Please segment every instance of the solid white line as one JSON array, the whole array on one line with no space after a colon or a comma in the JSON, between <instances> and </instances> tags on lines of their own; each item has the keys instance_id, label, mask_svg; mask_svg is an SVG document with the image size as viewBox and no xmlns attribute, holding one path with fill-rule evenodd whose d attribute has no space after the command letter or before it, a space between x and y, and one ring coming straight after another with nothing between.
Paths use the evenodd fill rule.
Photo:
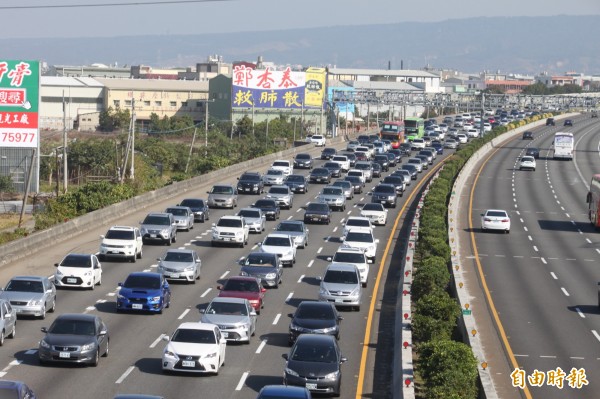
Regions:
<instances>
[{"instance_id":1,"label":"solid white line","mask_svg":"<svg viewBox=\"0 0 600 399\"><path fill-rule=\"evenodd\" d=\"M599 342L600 340L600 335L598 334L596 330L591 330L594 335L597 339Z\"/></svg>"},{"instance_id":2,"label":"solid white line","mask_svg":"<svg viewBox=\"0 0 600 399\"><path fill-rule=\"evenodd\" d=\"M278 322L281 316L281 315L279 312L275 317L273 322L272 325L276 325Z\"/></svg>"},{"instance_id":3,"label":"solid white line","mask_svg":"<svg viewBox=\"0 0 600 399\"><path fill-rule=\"evenodd\" d=\"M178 320L181 320L182 319L189 313L190 309L188 308L187 310L186 308L178 318Z\"/></svg>"},{"instance_id":4,"label":"solid white line","mask_svg":"<svg viewBox=\"0 0 600 399\"><path fill-rule=\"evenodd\" d=\"M561 287L561 289L566 296L570 296L566 289L563 287Z\"/></svg>"},{"instance_id":5,"label":"solid white line","mask_svg":"<svg viewBox=\"0 0 600 399\"><path fill-rule=\"evenodd\" d=\"M134 366L130 366L123 374L115 383L118 384L122 383L129 374L133 371L135 367Z\"/></svg>"},{"instance_id":6,"label":"solid white line","mask_svg":"<svg viewBox=\"0 0 600 399\"><path fill-rule=\"evenodd\" d=\"M229 270L227 271L220 276L219 279L222 279L226 277L230 272Z\"/></svg>"},{"instance_id":7,"label":"solid white line","mask_svg":"<svg viewBox=\"0 0 600 399\"><path fill-rule=\"evenodd\" d=\"M148 347L150 348L154 348L158 345L165 335L166 334L162 334Z\"/></svg>"},{"instance_id":8,"label":"solid white line","mask_svg":"<svg viewBox=\"0 0 600 399\"><path fill-rule=\"evenodd\" d=\"M541 256L541 261L545 264L547 264L546 260L542 257Z\"/></svg>"},{"instance_id":9,"label":"solid white line","mask_svg":"<svg viewBox=\"0 0 600 399\"><path fill-rule=\"evenodd\" d=\"M249 372L244 372L235 390L238 391L240 391L245 383L246 380L249 374Z\"/></svg>"},{"instance_id":10,"label":"solid white line","mask_svg":"<svg viewBox=\"0 0 600 399\"><path fill-rule=\"evenodd\" d=\"M314 261L315 260L311 260L308 265L307 267L309 267L309 268L313 265Z\"/></svg>"},{"instance_id":11,"label":"solid white line","mask_svg":"<svg viewBox=\"0 0 600 399\"><path fill-rule=\"evenodd\" d=\"M208 288L200 297L202 298L206 296L212 289L213 288Z\"/></svg>"},{"instance_id":12,"label":"solid white line","mask_svg":"<svg viewBox=\"0 0 600 399\"><path fill-rule=\"evenodd\" d=\"M306 275L301 275L297 282L300 283L301 283L305 276Z\"/></svg>"},{"instance_id":13,"label":"solid white line","mask_svg":"<svg viewBox=\"0 0 600 399\"><path fill-rule=\"evenodd\" d=\"M579 360L583 360L586 358L582 357L570 357L570 359Z\"/></svg>"},{"instance_id":14,"label":"solid white line","mask_svg":"<svg viewBox=\"0 0 600 399\"><path fill-rule=\"evenodd\" d=\"M577 306L576 308L575 308L577 312L581 318L585 318L585 316Z\"/></svg>"},{"instance_id":15,"label":"solid white line","mask_svg":"<svg viewBox=\"0 0 600 399\"><path fill-rule=\"evenodd\" d=\"M262 340L261 344L260 344L255 353L258 354L260 354L262 350L265 346L267 342L266 338L265 340Z\"/></svg>"},{"instance_id":16,"label":"solid white line","mask_svg":"<svg viewBox=\"0 0 600 399\"><path fill-rule=\"evenodd\" d=\"M285 301L286 302L288 302L293 296L294 292L290 292L290 293L287 297Z\"/></svg>"},{"instance_id":17,"label":"solid white line","mask_svg":"<svg viewBox=\"0 0 600 399\"><path fill-rule=\"evenodd\" d=\"M323 248L324 247L321 247L317 250L317 254L320 254L322 252Z\"/></svg>"}]
</instances>

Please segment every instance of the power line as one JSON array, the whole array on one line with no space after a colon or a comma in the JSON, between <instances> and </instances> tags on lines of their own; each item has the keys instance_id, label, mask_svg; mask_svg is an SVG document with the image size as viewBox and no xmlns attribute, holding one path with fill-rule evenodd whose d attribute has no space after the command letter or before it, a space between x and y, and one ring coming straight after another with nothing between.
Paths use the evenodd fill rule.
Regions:
<instances>
[{"instance_id":1,"label":"power line","mask_svg":"<svg viewBox=\"0 0 600 399\"><path fill-rule=\"evenodd\" d=\"M234 1L232 0L156 0L154 1L139 1L133 2L111 3L74 4L50 5L29 5L7 6L0 6L0 10L29 9L40 9L63 8L79 8L102 7L131 6L159 5L168 4L200 3L209 2L213 2Z\"/></svg>"}]
</instances>

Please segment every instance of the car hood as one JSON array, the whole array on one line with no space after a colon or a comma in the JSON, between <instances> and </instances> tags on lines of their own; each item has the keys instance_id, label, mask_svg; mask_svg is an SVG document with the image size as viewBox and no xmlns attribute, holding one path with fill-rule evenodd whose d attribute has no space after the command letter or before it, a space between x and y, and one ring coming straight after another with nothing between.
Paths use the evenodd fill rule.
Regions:
<instances>
[{"instance_id":1,"label":"car hood","mask_svg":"<svg viewBox=\"0 0 600 399\"><path fill-rule=\"evenodd\" d=\"M361 216L378 216L385 215L385 212L381 211L370 211L366 210L368 211L361 211Z\"/></svg>"},{"instance_id":2,"label":"car hood","mask_svg":"<svg viewBox=\"0 0 600 399\"><path fill-rule=\"evenodd\" d=\"M345 196L343 195L322 194L319 194L319 198L326 200L328 199L331 200L340 200L345 198Z\"/></svg>"},{"instance_id":3,"label":"car hood","mask_svg":"<svg viewBox=\"0 0 600 399\"><path fill-rule=\"evenodd\" d=\"M352 284L334 283L322 281L320 286L328 291L352 291L360 285L358 284Z\"/></svg>"},{"instance_id":4,"label":"car hood","mask_svg":"<svg viewBox=\"0 0 600 399\"><path fill-rule=\"evenodd\" d=\"M225 200L230 199L234 196L231 194L209 194L209 199L216 200L216 199Z\"/></svg>"},{"instance_id":5,"label":"car hood","mask_svg":"<svg viewBox=\"0 0 600 399\"><path fill-rule=\"evenodd\" d=\"M278 272L277 267L254 266L250 266L246 265L247 266L242 266L241 271L247 273L248 275L255 276L264 276L270 273L276 273ZM254 299L258 297L258 295L256 295L252 298L246 297L249 299Z\"/></svg>"},{"instance_id":6,"label":"car hood","mask_svg":"<svg viewBox=\"0 0 600 399\"><path fill-rule=\"evenodd\" d=\"M331 328L336 326L335 320L329 319L324 320L322 319L308 319L304 318L302 319L294 318L292 321L293 324L299 327L316 330L317 329Z\"/></svg>"},{"instance_id":7,"label":"car hood","mask_svg":"<svg viewBox=\"0 0 600 399\"><path fill-rule=\"evenodd\" d=\"M306 210L305 213L307 215L328 215L329 213L328 211L324 210Z\"/></svg>"},{"instance_id":8,"label":"car hood","mask_svg":"<svg viewBox=\"0 0 600 399\"><path fill-rule=\"evenodd\" d=\"M277 209L277 207L259 207L259 209L260 209L264 212L275 212Z\"/></svg>"},{"instance_id":9,"label":"car hood","mask_svg":"<svg viewBox=\"0 0 600 399\"><path fill-rule=\"evenodd\" d=\"M45 342L50 345L65 346L79 346L87 344L96 341L95 336L85 335L59 334L54 334L48 333L44 338Z\"/></svg>"},{"instance_id":10,"label":"car hood","mask_svg":"<svg viewBox=\"0 0 600 399\"><path fill-rule=\"evenodd\" d=\"M131 240L113 239L109 239L105 238L101 241L103 245L117 245L122 246L133 245L135 244L135 240Z\"/></svg>"},{"instance_id":11,"label":"car hood","mask_svg":"<svg viewBox=\"0 0 600 399\"><path fill-rule=\"evenodd\" d=\"M165 350L179 355L198 356L203 357L208 354L213 353L218 350L218 345L215 343L210 344L204 343L175 342L170 341L166 346Z\"/></svg>"},{"instance_id":12,"label":"car hood","mask_svg":"<svg viewBox=\"0 0 600 399\"><path fill-rule=\"evenodd\" d=\"M183 262L171 261L167 261L161 260L160 263L163 267L176 270L183 270L188 267L194 266L196 264L193 262Z\"/></svg>"},{"instance_id":13,"label":"car hood","mask_svg":"<svg viewBox=\"0 0 600 399\"><path fill-rule=\"evenodd\" d=\"M151 297L162 296L162 291L159 289L132 288L131 288L122 287L119 291L119 295L127 297L134 296L142 296Z\"/></svg>"},{"instance_id":14,"label":"car hood","mask_svg":"<svg viewBox=\"0 0 600 399\"><path fill-rule=\"evenodd\" d=\"M288 198L291 196L288 192L288 194L278 193L268 193L266 196L266 198Z\"/></svg>"},{"instance_id":15,"label":"car hood","mask_svg":"<svg viewBox=\"0 0 600 399\"><path fill-rule=\"evenodd\" d=\"M0 294L0 299L5 299L11 301L23 301L40 300L44 298L44 293L27 292L11 291L2 291Z\"/></svg>"},{"instance_id":16,"label":"car hood","mask_svg":"<svg viewBox=\"0 0 600 399\"><path fill-rule=\"evenodd\" d=\"M258 223L260 224L262 220L262 217L250 217L244 216L244 218L247 224L254 224Z\"/></svg>"},{"instance_id":17,"label":"car hood","mask_svg":"<svg viewBox=\"0 0 600 399\"><path fill-rule=\"evenodd\" d=\"M255 300L260 298L260 293L258 292L240 291L220 291L218 296L220 297L235 298L241 298L251 300Z\"/></svg>"},{"instance_id":18,"label":"car hood","mask_svg":"<svg viewBox=\"0 0 600 399\"><path fill-rule=\"evenodd\" d=\"M282 246L281 246L262 245L261 248L262 252L280 254L289 253L292 249L292 247Z\"/></svg>"},{"instance_id":19,"label":"car hood","mask_svg":"<svg viewBox=\"0 0 600 399\"><path fill-rule=\"evenodd\" d=\"M290 187L294 187L307 185L306 184L305 182L295 181L286 181L285 184Z\"/></svg>"},{"instance_id":20,"label":"car hood","mask_svg":"<svg viewBox=\"0 0 600 399\"><path fill-rule=\"evenodd\" d=\"M177 221L184 221L188 220L189 217L188 216L174 215L174 220Z\"/></svg>"},{"instance_id":21,"label":"car hood","mask_svg":"<svg viewBox=\"0 0 600 399\"><path fill-rule=\"evenodd\" d=\"M87 273L91 272L93 270L90 266L86 268L78 267L58 266L56 270L62 274L64 275L73 276L83 276Z\"/></svg>"},{"instance_id":22,"label":"car hood","mask_svg":"<svg viewBox=\"0 0 600 399\"><path fill-rule=\"evenodd\" d=\"M238 232L244 228L240 227L232 227L218 226L214 226L215 230L219 232L229 232L234 233Z\"/></svg>"},{"instance_id":23,"label":"car hood","mask_svg":"<svg viewBox=\"0 0 600 399\"><path fill-rule=\"evenodd\" d=\"M242 325L249 324L249 316L237 315L208 314L204 313L201 319L202 322L210 323L218 325L229 325L227 326L236 325Z\"/></svg>"},{"instance_id":24,"label":"car hood","mask_svg":"<svg viewBox=\"0 0 600 399\"><path fill-rule=\"evenodd\" d=\"M282 231L281 231L277 231L277 233L284 234L285 234L291 237L292 238L300 237L304 237L305 233L301 232Z\"/></svg>"},{"instance_id":25,"label":"car hood","mask_svg":"<svg viewBox=\"0 0 600 399\"><path fill-rule=\"evenodd\" d=\"M287 368L291 369L297 372L299 375L311 378L312 377L323 377L328 374L335 372L339 370L339 363L303 362L305 361L288 360L287 364Z\"/></svg>"},{"instance_id":26,"label":"car hood","mask_svg":"<svg viewBox=\"0 0 600 399\"><path fill-rule=\"evenodd\" d=\"M169 229L172 227L168 225L158 225L146 224L142 224L141 227L141 229L152 230L160 230Z\"/></svg>"}]
</instances>

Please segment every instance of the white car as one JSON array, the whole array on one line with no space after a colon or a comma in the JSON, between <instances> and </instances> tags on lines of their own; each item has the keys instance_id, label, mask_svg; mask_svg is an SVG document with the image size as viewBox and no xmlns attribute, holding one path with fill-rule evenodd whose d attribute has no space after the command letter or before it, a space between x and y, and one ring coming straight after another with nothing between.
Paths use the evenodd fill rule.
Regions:
<instances>
[{"instance_id":1,"label":"white car","mask_svg":"<svg viewBox=\"0 0 600 399\"><path fill-rule=\"evenodd\" d=\"M309 138L310 142L315 144L315 146L322 146L324 147L326 143L326 138L322 135L314 135Z\"/></svg>"},{"instance_id":2,"label":"white car","mask_svg":"<svg viewBox=\"0 0 600 399\"><path fill-rule=\"evenodd\" d=\"M374 227L369 218L362 216L351 216L345 221L343 231L343 236L346 236L348 232L351 228L360 227L367 228L373 231L373 227Z\"/></svg>"},{"instance_id":3,"label":"white car","mask_svg":"<svg viewBox=\"0 0 600 399\"><path fill-rule=\"evenodd\" d=\"M54 277L54 283L56 287L76 287L87 288L93 290L96 285L101 285L102 277L102 269L101 264L95 254L82 254L70 253L64 257L61 262L54 265L57 267Z\"/></svg>"},{"instance_id":4,"label":"white car","mask_svg":"<svg viewBox=\"0 0 600 399\"><path fill-rule=\"evenodd\" d=\"M143 241L140 231L137 227L123 226L111 226L106 234L100 236L101 240L98 256L100 259L109 258L119 258L129 260L134 262L138 259L141 259L143 254Z\"/></svg>"},{"instance_id":5,"label":"white car","mask_svg":"<svg viewBox=\"0 0 600 399\"><path fill-rule=\"evenodd\" d=\"M366 203L361 210L360 215L369 219L370 219L371 223L375 225L386 225L387 221L387 217L388 211L382 204L374 203Z\"/></svg>"},{"instance_id":6,"label":"white car","mask_svg":"<svg viewBox=\"0 0 600 399\"><path fill-rule=\"evenodd\" d=\"M290 175L292 173L293 169L293 164L291 161L285 160L275 160L271 166L270 169L275 170L281 170L286 177Z\"/></svg>"},{"instance_id":7,"label":"white car","mask_svg":"<svg viewBox=\"0 0 600 399\"><path fill-rule=\"evenodd\" d=\"M272 233L267 235L260 245L260 251L263 252L277 254L280 258L282 264L292 266L296 261L296 246L292 238L288 234Z\"/></svg>"},{"instance_id":8,"label":"white car","mask_svg":"<svg viewBox=\"0 0 600 399\"><path fill-rule=\"evenodd\" d=\"M406 163L415 166L419 174L420 173L423 171L423 161L418 158L409 158Z\"/></svg>"},{"instance_id":9,"label":"white car","mask_svg":"<svg viewBox=\"0 0 600 399\"><path fill-rule=\"evenodd\" d=\"M333 257L328 257L327 260L333 264L353 264L359 269L361 283L363 287L367 286L368 277L369 269L369 263L371 263L367 258L365 254L361 249L355 248L350 248L341 246L334 255Z\"/></svg>"},{"instance_id":10,"label":"white car","mask_svg":"<svg viewBox=\"0 0 600 399\"><path fill-rule=\"evenodd\" d=\"M222 216L217 223L212 223L212 236L211 245L214 246L225 244L229 245L233 244L243 248L248 243L249 227L245 220L245 218L241 216Z\"/></svg>"},{"instance_id":11,"label":"white car","mask_svg":"<svg viewBox=\"0 0 600 399\"><path fill-rule=\"evenodd\" d=\"M467 136L470 138L478 138L480 134L480 130L478 129L472 128L467 131Z\"/></svg>"},{"instance_id":12,"label":"white car","mask_svg":"<svg viewBox=\"0 0 600 399\"><path fill-rule=\"evenodd\" d=\"M343 155L334 155L331 160L331 161L339 163L341 168L343 172L347 172L350 168L350 161L347 156Z\"/></svg>"},{"instance_id":13,"label":"white car","mask_svg":"<svg viewBox=\"0 0 600 399\"><path fill-rule=\"evenodd\" d=\"M505 210L489 209L485 213L481 214L481 226L482 230L498 230L506 232L504 233L509 233L511 224L510 218L508 214Z\"/></svg>"},{"instance_id":14,"label":"white car","mask_svg":"<svg viewBox=\"0 0 600 399\"><path fill-rule=\"evenodd\" d=\"M263 176L263 181L265 185L282 185L284 182L287 175L284 174L283 170L279 169L274 169L270 168Z\"/></svg>"},{"instance_id":15,"label":"white car","mask_svg":"<svg viewBox=\"0 0 600 399\"><path fill-rule=\"evenodd\" d=\"M226 341L219 329L217 325L208 323L194 322L186 322L179 325L171 337L165 336L162 339L168 342L163 351L162 362L162 368L164 372L174 371L196 373L207 373L218 374L220 367L225 363L226 347Z\"/></svg>"},{"instance_id":16,"label":"white car","mask_svg":"<svg viewBox=\"0 0 600 399\"><path fill-rule=\"evenodd\" d=\"M468 138L466 134L460 133L461 134L457 134L456 138L460 144L466 144L468 142Z\"/></svg>"},{"instance_id":17,"label":"white car","mask_svg":"<svg viewBox=\"0 0 600 399\"><path fill-rule=\"evenodd\" d=\"M347 176L354 176L359 178L363 185L366 183L366 178L364 173L362 170L354 169L350 169L347 174Z\"/></svg>"},{"instance_id":18,"label":"white car","mask_svg":"<svg viewBox=\"0 0 600 399\"><path fill-rule=\"evenodd\" d=\"M371 229L367 228L355 228L350 229L345 236L342 244L346 247L357 248L363 251L367 257L368 260L375 261L376 257L377 247L379 240L374 237Z\"/></svg>"},{"instance_id":19,"label":"white car","mask_svg":"<svg viewBox=\"0 0 600 399\"><path fill-rule=\"evenodd\" d=\"M421 138L415 138L411 143L411 149L414 150L419 149L424 149L426 146L425 140Z\"/></svg>"},{"instance_id":20,"label":"white car","mask_svg":"<svg viewBox=\"0 0 600 399\"><path fill-rule=\"evenodd\" d=\"M535 171L536 169L536 161L534 157L532 156L522 156L520 160L519 166L519 170L525 170L523 169Z\"/></svg>"},{"instance_id":21,"label":"white car","mask_svg":"<svg viewBox=\"0 0 600 399\"><path fill-rule=\"evenodd\" d=\"M485 133L486 132L490 132L492 129L492 127L490 123L485 122L483 125Z\"/></svg>"}]
</instances>

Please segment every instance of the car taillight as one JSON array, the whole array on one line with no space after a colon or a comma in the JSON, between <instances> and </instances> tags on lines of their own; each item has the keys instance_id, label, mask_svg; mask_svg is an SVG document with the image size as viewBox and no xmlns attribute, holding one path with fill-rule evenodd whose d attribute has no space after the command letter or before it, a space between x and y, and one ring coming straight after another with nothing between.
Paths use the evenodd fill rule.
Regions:
<instances>
[{"instance_id":1,"label":"car taillight","mask_svg":"<svg viewBox=\"0 0 600 399\"><path fill-rule=\"evenodd\" d=\"M509 222L509 219L502 219L501 222L505 223Z\"/></svg>"},{"instance_id":2,"label":"car taillight","mask_svg":"<svg viewBox=\"0 0 600 399\"><path fill-rule=\"evenodd\" d=\"M485 218L484 217L484 221L489 222L493 221L491 220L493 219Z\"/></svg>"}]
</instances>

